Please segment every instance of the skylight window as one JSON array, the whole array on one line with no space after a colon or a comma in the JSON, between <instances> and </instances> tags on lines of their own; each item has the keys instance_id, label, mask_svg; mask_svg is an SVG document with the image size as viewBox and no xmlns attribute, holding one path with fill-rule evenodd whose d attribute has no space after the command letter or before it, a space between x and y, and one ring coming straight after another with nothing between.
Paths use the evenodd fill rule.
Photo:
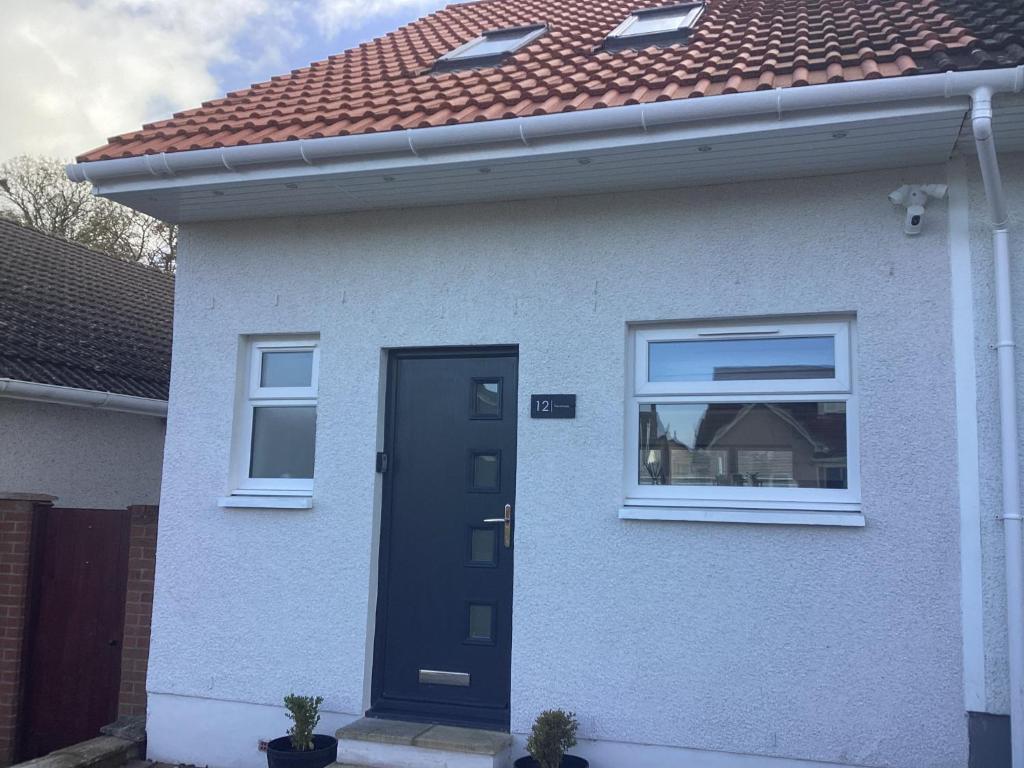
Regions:
<instances>
[{"instance_id":1,"label":"skylight window","mask_svg":"<svg viewBox=\"0 0 1024 768\"><path fill-rule=\"evenodd\" d=\"M448 71L458 69L497 65L507 56L527 45L545 33L547 29L545 25L532 25L519 27L491 30L453 50L441 57L434 65L434 71Z\"/></svg>"},{"instance_id":2,"label":"skylight window","mask_svg":"<svg viewBox=\"0 0 1024 768\"><path fill-rule=\"evenodd\" d=\"M606 47L613 49L645 47L651 45L669 45L687 40L692 30L705 8L705 4L701 2L678 4L670 6L646 9L636 11L608 35Z\"/></svg>"}]
</instances>

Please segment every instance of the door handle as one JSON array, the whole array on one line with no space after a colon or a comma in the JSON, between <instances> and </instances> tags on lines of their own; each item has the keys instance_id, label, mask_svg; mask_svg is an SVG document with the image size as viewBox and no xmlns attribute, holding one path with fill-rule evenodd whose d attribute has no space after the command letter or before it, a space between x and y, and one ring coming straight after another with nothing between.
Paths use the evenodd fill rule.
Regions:
<instances>
[{"instance_id":1,"label":"door handle","mask_svg":"<svg viewBox=\"0 0 1024 768\"><path fill-rule=\"evenodd\" d=\"M485 523L502 523L504 529L503 534L504 546L508 549L511 545L512 505L511 504L505 504L504 509L504 514L502 518L489 518L484 520Z\"/></svg>"}]
</instances>

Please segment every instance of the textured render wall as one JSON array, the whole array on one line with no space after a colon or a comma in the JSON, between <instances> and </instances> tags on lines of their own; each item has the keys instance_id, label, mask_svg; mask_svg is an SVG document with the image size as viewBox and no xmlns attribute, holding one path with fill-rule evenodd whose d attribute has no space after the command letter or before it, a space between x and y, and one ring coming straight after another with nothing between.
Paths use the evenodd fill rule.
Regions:
<instances>
[{"instance_id":1,"label":"textured render wall","mask_svg":"<svg viewBox=\"0 0 1024 768\"><path fill-rule=\"evenodd\" d=\"M978 411L982 523L986 676L988 711L1005 715L1009 710L1003 523L997 518L1001 511L1000 443L996 353L992 346L996 340L991 219L975 157L968 157L971 222L971 252L974 270L974 298L976 310L976 363L978 378ZM1024 358L1020 352L1024 347L1024 154L1007 154L1001 157L1001 168L1011 216L1011 278L1014 291L1014 318L1017 344L1018 406L1024 408ZM1024 453L1024 434L1020 447Z\"/></svg>"},{"instance_id":2,"label":"textured render wall","mask_svg":"<svg viewBox=\"0 0 1024 768\"><path fill-rule=\"evenodd\" d=\"M519 343L521 352L512 730L524 731L541 707L570 706L581 715L583 737L881 766L951 767L966 763L960 646L958 522L946 232L941 204L930 209L926 234L907 239L886 194L902 183L944 179L942 167L908 171L714 188L439 209L191 226L184 230L177 287L176 340L149 680L150 693L271 704L292 690L324 693L330 711L362 712L372 548L381 347L416 345ZM823 312L857 311L865 530L620 521L626 322ZM304 512L220 510L214 502L226 490L239 333L313 332L323 335L315 510ZM530 392L577 392L580 402L576 421L532 421L527 417ZM201 726L177 713L173 738Z\"/></svg>"},{"instance_id":3,"label":"textured render wall","mask_svg":"<svg viewBox=\"0 0 1024 768\"><path fill-rule=\"evenodd\" d=\"M0 491L39 492L57 496L56 506L92 508L123 508L130 504L157 504L159 496L165 421L161 418L0 397Z\"/></svg>"}]
</instances>

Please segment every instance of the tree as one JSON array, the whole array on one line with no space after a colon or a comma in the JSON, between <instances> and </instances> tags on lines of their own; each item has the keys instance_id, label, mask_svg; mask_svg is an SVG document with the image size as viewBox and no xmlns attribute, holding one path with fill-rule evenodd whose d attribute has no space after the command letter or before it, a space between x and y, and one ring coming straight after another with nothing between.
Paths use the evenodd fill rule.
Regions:
<instances>
[{"instance_id":1,"label":"tree","mask_svg":"<svg viewBox=\"0 0 1024 768\"><path fill-rule=\"evenodd\" d=\"M88 184L76 184L66 178L63 161L54 158L19 156L0 165L0 213L23 224L129 261L147 264L168 272L174 272L177 241L176 227L109 200L92 195Z\"/></svg>"}]
</instances>

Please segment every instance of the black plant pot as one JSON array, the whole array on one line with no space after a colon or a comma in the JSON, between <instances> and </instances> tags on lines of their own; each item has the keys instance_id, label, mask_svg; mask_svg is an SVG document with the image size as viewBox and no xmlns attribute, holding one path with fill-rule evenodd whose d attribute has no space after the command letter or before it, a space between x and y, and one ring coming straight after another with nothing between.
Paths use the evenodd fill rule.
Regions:
<instances>
[{"instance_id":1,"label":"black plant pot","mask_svg":"<svg viewBox=\"0 0 1024 768\"><path fill-rule=\"evenodd\" d=\"M565 754L561 760L560 768L589 768L589 762L585 759L577 756ZM539 763L531 756L526 756L516 760L514 764L514 768L539 768Z\"/></svg>"},{"instance_id":2,"label":"black plant pot","mask_svg":"<svg viewBox=\"0 0 1024 768\"><path fill-rule=\"evenodd\" d=\"M268 768L324 768L337 760L337 739L332 736L313 734L314 749L305 751L295 751L288 736L277 738L269 742L267 748L267 754Z\"/></svg>"}]
</instances>

